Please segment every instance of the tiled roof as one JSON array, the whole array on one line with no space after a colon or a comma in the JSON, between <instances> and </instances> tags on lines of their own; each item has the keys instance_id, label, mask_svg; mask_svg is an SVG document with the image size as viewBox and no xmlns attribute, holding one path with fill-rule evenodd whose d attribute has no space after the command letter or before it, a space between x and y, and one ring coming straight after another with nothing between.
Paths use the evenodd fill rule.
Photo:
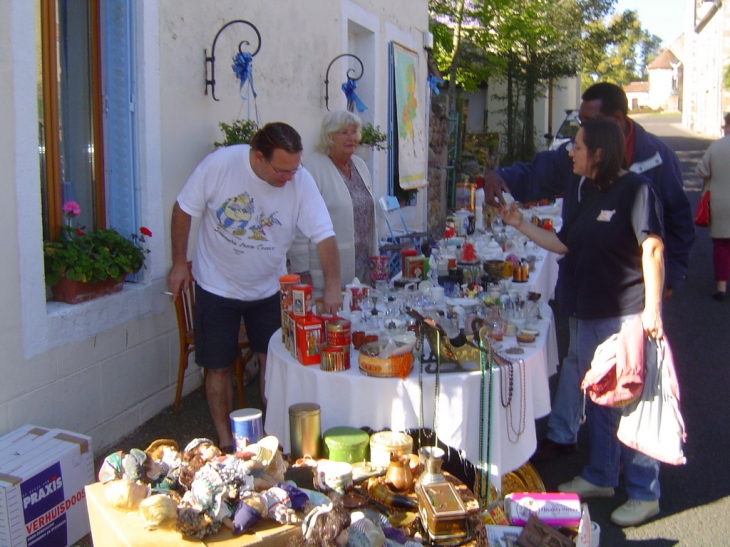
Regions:
<instances>
[{"instance_id":1,"label":"tiled roof","mask_svg":"<svg viewBox=\"0 0 730 547\"><path fill-rule=\"evenodd\" d=\"M649 82L643 81L635 81L637 82L632 82L623 88L625 93L649 92Z\"/></svg>"},{"instance_id":2,"label":"tiled roof","mask_svg":"<svg viewBox=\"0 0 730 547\"><path fill-rule=\"evenodd\" d=\"M653 69L672 69L671 63L676 63L680 61L669 49L665 49L656 59L649 64L647 68L650 70Z\"/></svg>"}]
</instances>

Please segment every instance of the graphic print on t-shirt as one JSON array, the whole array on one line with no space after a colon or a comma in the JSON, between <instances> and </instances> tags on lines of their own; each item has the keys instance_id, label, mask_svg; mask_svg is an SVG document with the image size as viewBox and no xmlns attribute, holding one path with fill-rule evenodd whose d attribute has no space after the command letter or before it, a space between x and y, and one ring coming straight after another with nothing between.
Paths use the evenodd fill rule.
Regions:
<instances>
[{"instance_id":1,"label":"graphic print on t-shirt","mask_svg":"<svg viewBox=\"0 0 730 547\"><path fill-rule=\"evenodd\" d=\"M245 192L234 197L225 200L216 213L220 227L230 232L234 235L242 235L246 232L245 228L250 220L255 210L253 199Z\"/></svg>"},{"instance_id":2,"label":"graphic print on t-shirt","mask_svg":"<svg viewBox=\"0 0 730 547\"><path fill-rule=\"evenodd\" d=\"M259 211L257 218L257 224L250 227L252 234L248 239L252 239L264 241L268 241L264 229L276 225L282 226L280 221L274 217L277 213L276 211L265 217L263 212Z\"/></svg>"},{"instance_id":3,"label":"graphic print on t-shirt","mask_svg":"<svg viewBox=\"0 0 730 547\"><path fill-rule=\"evenodd\" d=\"M249 231L249 239L261 241L268 241L265 229L277 225L281 227L282 223L276 218L278 211L268 213L255 205L254 200L246 192L225 200L216 213L219 223L219 227L235 236L242 236Z\"/></svg>"}]
</instances>

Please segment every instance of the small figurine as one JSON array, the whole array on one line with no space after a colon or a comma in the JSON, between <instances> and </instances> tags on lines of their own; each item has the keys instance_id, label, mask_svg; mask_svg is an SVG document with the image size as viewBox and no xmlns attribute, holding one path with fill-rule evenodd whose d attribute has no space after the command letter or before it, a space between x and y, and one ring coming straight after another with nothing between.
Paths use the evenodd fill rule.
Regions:
<instances>
[{"instance_id":1,"label":"small figurine","mask_svg":"<svg viewBox=\"0 0 730 547\"><path fill-rule=\"evenodd\" d=\"M106 457L100 469L98 477L101 483L105 483L124 478L133 481L140 481L149 484L155 485L164 480L167 475L169 468L167 464L160 462L155 462L148 454L141 450L134 448L127 454L122 451L118 451Z\"/></svg>"},{"instance_id":2,"label":"small figurine","mask_svg":"<svg viewBox=\"0 0 730 547\"><path fill-rule=\"evenodd\" d=\"M230 527L234 533L241 533L246 531L263 518L274 520L280 524L298 524L302 520L296 515L296 511L301 510L309 500L305 492L287 483L281 483L263 492L246 492L241 499L232 519L224 520L224 524Z\"/></svg>"},{"instance_id":3,"label":"small figurine","mask_svg":"<svg viewBox=\"0 0 730 547\"><path fill-rule=\"evenodd\" d=\"M147 529L151 530L155 529L165 521L177 519L177 502L169 496L162 494L155 494L139 502L139 513L145 521Z\"/></svg>"},{"instance_id":4,"label":"small figurine","mask_svg":"<svg viewBox=\"0 0 730 547\"><path fill-rule=\"evenodd\" d=\"M139 505L149 494L149 487L145 484L125 478L121 478L110 481L107 481L104 491L104 495L107 502L110 506L118 510L125 511L132 511L137 509Z\"/></svg>"}]
</instances>

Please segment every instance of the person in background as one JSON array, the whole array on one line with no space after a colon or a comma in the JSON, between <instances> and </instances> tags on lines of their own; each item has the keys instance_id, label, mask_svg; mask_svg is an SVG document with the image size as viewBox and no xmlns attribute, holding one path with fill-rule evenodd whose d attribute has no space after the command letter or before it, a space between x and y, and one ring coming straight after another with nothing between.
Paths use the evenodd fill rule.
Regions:
<instances>
[{"instance_id":1,"label":"person in background","mask_svg":"<svg viewBox=\"0 0 730 547\"><path fill-rule=\"evenodd\" d=\"M702 192L711 191L709 232L713 245L713 265L716 288L712 296L715 300L724 301L726 297L727 283L730 278L730 113L724 116L724 137L712 143L697 166L696 172L704 181Z\"/></svg>"},{"instance_id":2,"label":"person in background","mask_svg":"<svg viewBox=\"0 0 730 547\"><path fill-rule=\"evenodd\" d=\"M354 154L360 140L361 119L355 115L345 110L336 110L328 113L323 119L314 153L305 158L304 164L314 179L324 200L332 220L340 257L340 278L343 284L350 283L355 276L367 285L370 281L369 257L377 254L375 207L372 191L372 180L365 162ZM324 286L322 266L315 246L300 233L289 251L290 268L292 272L300 274L304 283L311 283L318 297Z\"/></svg>"},{"instance_id":3,"label":"person in background","mask_svg":"<svg viewBox=\"0 0 730 547\"><path fill-rule=\"evenodd\" d=\"M252 350L258 353L262 401L266 401L264 394L266 356L270 337L281 325L279 278L286 273L286 255L298 229L316 245L324 272L324 308L327 313L336 313L342 303L338 250L327 209L310 174L300 164L302 147L300 135L291 126L279 122L267 124L255 134L249 145L236 145L218 149L204 158L191 175L178 195L172 213L171 230L173 263L168 275L168 286L174 296L188 287L187 248L192 216L200 217L192 272L196 282L194 316L195 362L208 370L205 388L210 411L219 439L218 446L225 451L233 446L229 417L234 399L232 372L238 350L238 332L243 318Z\"/></svg>"},{"instance_id":4,"label":"person in background","mask_svg":"<svg viewBox=\"0 0 730 547\"><path fill-rule=\"evenodd\" d=\"M643 176L623 170L625 149L624 136L618 125L608 120L587 120L578 132L570 154L575 174L586 178L581 202L558 234L538 227L524 220L516 206L502 207L501 214L506 224L513 226L544 248L566 256L572 293L575 297L577 324L577 355L579 368L587 370L598 346L620 330L623 323L640 314L644 334L658 339L663 338L662 307L662 292L664 284L663 228L660 202L649 181ZM619 442L617 435L622 409L598 405L587 401L587 422L590 444L589 463L575 479L557 486L560 492L576 492L581 498L613 496L619 480L619 468L622 463L628 500L611 514L611 521L620 526L636 525L659 513L659 462Z\"/></svg>"},{"instance_id":5,"label":"person in background","mask_svg":"<svg viewBox=\"0 0 730 547\"><path fill-rule=\"evenodd\" d=\"M624 134L626 146L623 168L648 178L661 201L663 214L666 272L664 297L668 298L684 281L695 236L692 210L684 191L680 164L675 153L659 138L649 133L640 125L628 117L628 103L625 93L620 87L610 83L596 83L583 93L579 113L582 122L594 119L604 119L615 122ZM558 384L548 422L548 431L533 457L533 461L544 461L577 451L577 438L581 423L582 396L580 383L586 371L578 368L576 340L577 324L574 293L572 294L566 260L561 260L555 293L560 315L568 318L570 341L568 352L562 362ZM511 192L516 200L526 202L563 194L563 223L568 222L581 203L584 177L574 174L569 153L569 142L555 150L538 153L531 163L519 163L485 173L484 187L486 203L499 202L502 190Z\"/></svg>"}]
</instances>

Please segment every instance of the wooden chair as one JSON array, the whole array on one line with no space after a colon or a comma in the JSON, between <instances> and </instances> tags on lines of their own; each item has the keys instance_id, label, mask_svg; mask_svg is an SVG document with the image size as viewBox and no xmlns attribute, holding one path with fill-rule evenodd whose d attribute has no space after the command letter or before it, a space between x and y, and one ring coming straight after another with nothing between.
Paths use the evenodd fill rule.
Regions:
<instances>
[{"instance_id":1,"label":"wooden chair","mask_svg":"<svg viewBox=\"0 0 730 547\"><path fill-rule=\"evenodd\" d=\"M179 412L181 402L184 378L188 363L189 355L195 350L194 342L193 310L195 302L194 290L195 286L195 280L190 272L190 283L187 290L181 290L179 296L174 300L178 326L180 356L174 410L175 415ZM242 322L239 332L237 357L234 368L237 385L238 400L239 408L244 407L244 392L243 373L246 365L254 355L248 340L245 328ZM189 272L192 263L188 262Z\"/></svg>"}]
</instances>

